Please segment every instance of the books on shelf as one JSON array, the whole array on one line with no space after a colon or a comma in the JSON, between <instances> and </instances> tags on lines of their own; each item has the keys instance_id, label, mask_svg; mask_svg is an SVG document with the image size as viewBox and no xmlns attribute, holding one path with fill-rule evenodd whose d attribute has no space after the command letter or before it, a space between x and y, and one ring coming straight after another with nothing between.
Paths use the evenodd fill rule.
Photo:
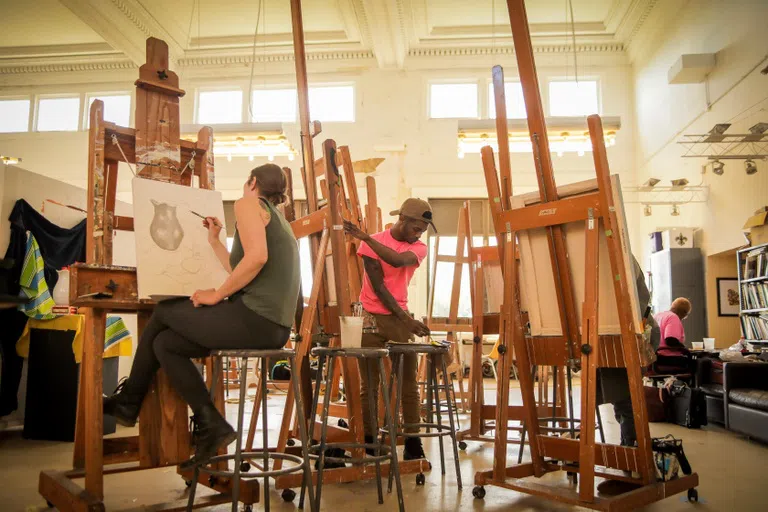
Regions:
<instances>
[{"instance_id":1,"label":"books on shelf","mask_svg":"<svg viewBox=\"0 0 768 512\"><path fill-rule=\"evenodd\" d=\"M743 300L742 309L749 310L753 310L763 308L768 308L768 281L762 282L745 283L741 285L742 299Z\"/></svg>"},{"instance_id":2,"label":"books on shelf","mask_svg":"<svg viewBox=\"0 0 768 512\"><path fill-rule=\"evenodd\" d=\"M768 247L761 247L747 253L743 268L743 273L744 279L751 279L763 277L768 277Z\"/></svg>"},{"instance_id":3,"label":"books on shelf","mask_svg":"<svg viewBox=\"0 0 768 512\"><path fill-rule=\"evenodd\" d=\"M742 329L744 336L747 341L754 340L768 340L768 312L757 316L749 315L742 315L740 318Z\"/></svg>"}]
</instances>

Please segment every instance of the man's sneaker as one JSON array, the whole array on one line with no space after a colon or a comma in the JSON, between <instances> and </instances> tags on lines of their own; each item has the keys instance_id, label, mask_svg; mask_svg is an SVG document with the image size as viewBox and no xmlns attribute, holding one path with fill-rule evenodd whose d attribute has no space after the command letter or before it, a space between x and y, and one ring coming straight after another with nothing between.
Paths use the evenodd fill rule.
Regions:
<instances>
[{"instance_id":1,"label":"man's sneaker","mask_svg":"<svg viewBox=\"0 0 768 512\"><path fill-rule=\"evenodd\" d=\"M422 443L420 438L414 437L406 437L404 445L403 460L407 461L412 460L425 459L426 457L423 448Z\"/></svg>"}]
</instances>

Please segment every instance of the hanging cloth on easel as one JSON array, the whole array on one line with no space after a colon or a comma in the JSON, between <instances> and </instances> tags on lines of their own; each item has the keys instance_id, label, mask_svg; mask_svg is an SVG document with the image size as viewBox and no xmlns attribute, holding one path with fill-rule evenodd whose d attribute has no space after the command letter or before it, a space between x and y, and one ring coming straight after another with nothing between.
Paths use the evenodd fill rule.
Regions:
<instances>
[{"instance_id":1,"label":"hanging cloth on easel","mask_svg":"<svg viewBox=\"0 0 768 512\"><path fill-rule=\"evenodd\" d=\"M52 319L58 316L51 311L55 305L44 275L44 264L39 247L33 235L27 232L26 252L21 272L20 283L21 288L20 295L30 300L25 304L19 305L18 309L31 318L42 320Z\"/></svg>"},{"instance_id":2,"label":"hanging cloth on easel","mask_svg":"<svg viewBox=\"0 0 768 512\"><path fill-rule=\"evenodd\" d=\"M78 261L85 262L86 228L86 219L71 228L63 228L52 223L21 198L15 204L9 218L11 231L9 244L4 258L14 260L15 264L9 271L7 294L18 295L20 290L20 280L23 263L26 254L27 230L36 238L43 261L43 270L47 285L53 288L58 280L57 270ZM28 317L15 309L1 309L0 314L0 351L2 355L2 371L0 375L0 418L18 409L17 396L23 363L23 359L16 354L15 346L25 327Z\"/></svg>"}]
</instances>

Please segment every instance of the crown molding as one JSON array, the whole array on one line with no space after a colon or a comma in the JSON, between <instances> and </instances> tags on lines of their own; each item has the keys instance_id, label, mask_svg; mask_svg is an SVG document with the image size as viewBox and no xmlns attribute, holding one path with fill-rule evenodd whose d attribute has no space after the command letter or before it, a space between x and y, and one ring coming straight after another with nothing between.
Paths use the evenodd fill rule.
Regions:
<instances>
[{"instance_id":1,"label":"crown molding","mask_svg":"<svg viewBox=\"0 0 768 512\"><path fill-rule=\"evenodd\" d=\"M267 55L257 55L254 61L251 55L213 55L182 58L178 62L180 68L186 68L210 66L233 65L249 65L253 63L269 63L294 62L294 54L285 52L287 53L275 53ZM369 50L338 50L340 51L318 52L307 53L306 57L308 61L324 61L339 60L337 61L371 59L375 58L374 54Z\"/></svg>"},{"instance_id":2,"label":"crown molding","mask_svg":"<svg viewBox=\"0 0 768 512\"><path fill-rule=\"evenodd\" d=\"M52 62L32 64L0 64L0 75L7 75L41 73L79 72L106 71L132 69L136 69L136 65L129 59L124 58L119 60L111 60L88 62L80 62L58 63Z\"/></svg>"},{"instance_id":3,"label":"crown molding","mask_svg":"<svg viewBox=\"0 0 768 512\"><path fill-rule=\"evenodd\" d=\"M251 52L254 45L254 39L252 35L239 35L237 36L228 36L192 38L187 52L201 50L219 48L246 48ZM345 31L319 31L315 32L305 32L305 43L311 52L312 45L322 44L345 43L355 42L349 40ZM258 34L256 40L257 52L266 49L280 48L286 50L292 49L293 37L291 33L273 33L264 35Z\"/></svg>"},{"instance_id":4,"label":"crown molding","mask_svg":"<svg viewBox=\"0 0 768 512\"><path fill-rule=\"evenodd\" d=\"M53 45L25 46L0 47L0 64L5 59L34 58L59 57L102 55L119 55L121 54L106 43L85 43L81 44Z\"/></svg>"},{"instance_id":5,"label":"crown molding","mask_svg":"<svg viewBox=\"0 0 768 512\"><path fill-rule=\"evenodd\" d=\"M470 47L432 47L412 48L409 52L408 57L438 57L477 56L500 55L514 55L514 47L510 45L491 47L486 46ZM624 53L625 49L623 43L613 42L614 43L592 44L576 44L576 50L579 53ZM539 46L534 46L533 50L535 54L547 54L572 53L575 48L571 45L543 45Z\"/></svg>"}]
</instances>

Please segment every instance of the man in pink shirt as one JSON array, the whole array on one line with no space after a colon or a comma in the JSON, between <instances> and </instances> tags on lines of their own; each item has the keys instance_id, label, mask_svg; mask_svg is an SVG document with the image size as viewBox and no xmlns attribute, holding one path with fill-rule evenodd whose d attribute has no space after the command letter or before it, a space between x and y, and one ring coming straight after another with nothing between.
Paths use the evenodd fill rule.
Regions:
<instances>
[{"instance_id":1,"label":"man in pink shirt","mask_svg":"<svg viewBox=\"0 0 768 512\"><path fill-rule=\"evenodd\" d=\"M383 348L388 341L405 343L411 341L414 335L425 336L430 332L426 325L412 317L408 310L408 286L415 272L427 254L427 248L420 238L432 224L432 211L428 202L411 197L402 204L400 209L390 213L399 217L392 228L369 236L350 222L345 221L345 231L363 242L357 253L362 257L365 273L360 298L366 316L375 321L376 332L363 333L362 347ZM404 424L416 424L420 422L420 407L417 380L417 356L413 354L404 358L402 406ZM372 382L367 382L366 372L362 370L362 406L364 411L368 411L369 388L371 398L378 400L380 376L377 365L369 363ZM425 458L421 442L418 437L405 437L404 461ZM364 414L365 440L369 443L377 433L377 425L372 424L368 414ZM419 429L405 428L406 433L416 433Z\"/></svg>"},{"instance_id":2,"label":"man in pink shirt","mask_svg":"<svg viewBox=\"0 0 768 512\"><path fill-rule=\"evenodd\" d=\"M689 351L685 345L685 333L682 321L689 315L692 307L690 301L686 298L680 297L673 301L668 311L663 311L653 316L659 326L660 334L660 340L659 347L656 352L657 360L654 366L657 372L672 373L684 372L691 369L691 363Z\"/></svg>"}]
</instances>

